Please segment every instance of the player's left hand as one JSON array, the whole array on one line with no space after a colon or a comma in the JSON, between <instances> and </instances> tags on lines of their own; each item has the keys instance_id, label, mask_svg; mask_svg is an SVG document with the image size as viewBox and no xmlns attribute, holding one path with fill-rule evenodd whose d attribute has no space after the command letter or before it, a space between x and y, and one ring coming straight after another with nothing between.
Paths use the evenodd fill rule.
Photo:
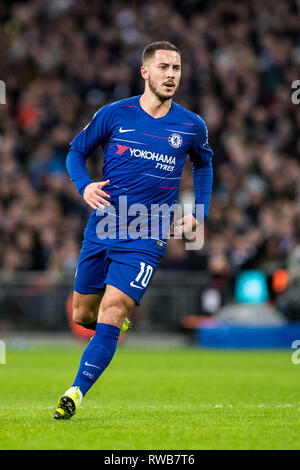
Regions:
<instances>
[{"instance_id":1,"label":"player's left hand","mask_svg":"<svg viewBox=\"0 0 300 470\"><path fill-rule=\"evenodd\" d=\"M194 214L187 214L182 218L178 219L175 223L173 221L170 228L170 236L181 235L185 233L187 233L194 232L196 229L200 224L198 220L192 215Z\"/></svg>"}]
</instances>

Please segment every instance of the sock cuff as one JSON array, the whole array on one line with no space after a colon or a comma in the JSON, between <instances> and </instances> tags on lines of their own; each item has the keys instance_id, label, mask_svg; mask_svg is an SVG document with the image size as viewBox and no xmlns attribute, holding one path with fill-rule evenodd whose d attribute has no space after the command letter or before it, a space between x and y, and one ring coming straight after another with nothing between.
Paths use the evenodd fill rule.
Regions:
<instances>
[{"instance_id":1,"label":"sock cuff","mask_svg":"<svg viewBox=\"0 0 300 470\"><path fill-rule=\"evenodd\" d=\"M99 335L97 334L103 335L110 336L116 339L118 339L120 334L121 329L113 325L102 323L97 323L96 328L96 332L95 336Z\"/></svg>"}]
</instances>

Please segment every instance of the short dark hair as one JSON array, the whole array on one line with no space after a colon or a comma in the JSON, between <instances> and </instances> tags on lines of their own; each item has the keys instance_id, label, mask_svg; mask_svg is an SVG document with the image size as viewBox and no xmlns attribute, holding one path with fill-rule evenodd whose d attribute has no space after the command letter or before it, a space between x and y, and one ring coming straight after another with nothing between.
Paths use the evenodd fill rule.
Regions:
<instances>
[{"instance_id":1,"label":"short dark hair","mask_svg":"<svg viewBox=\"0 0 300 470\"><path fill-rule=\"evenodd\" d=\"M174 51L181 55L179 50L176 46L169 42L165 41L156 41L158 42L149 43L151 44L147 45L143 51L142 56L142 64L146 60L153 56L157 50L169 50Z\"/></svg>"}]
</instances>

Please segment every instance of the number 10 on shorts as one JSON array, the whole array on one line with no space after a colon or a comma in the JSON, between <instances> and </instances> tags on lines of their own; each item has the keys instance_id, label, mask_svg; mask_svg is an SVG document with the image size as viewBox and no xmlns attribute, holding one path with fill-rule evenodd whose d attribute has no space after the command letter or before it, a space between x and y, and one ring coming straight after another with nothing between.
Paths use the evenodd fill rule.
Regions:
<instances>
[{"instance_id":1,"label":"number 10 on shorts","mask_svg":"<svg viewBox=\"0 0 300 470\"><path fill-rule=\"evenodd\" d=\"M146 288L149 282L153 272L153 267L150 265L146 265L146 263L142 262L140 262L140 270L138 274L135 279L135 281L129 284L133 287L142 288ZM139 283L139 281L142 287L139 286L134 283Z\"/></svg>"}]
</instances>

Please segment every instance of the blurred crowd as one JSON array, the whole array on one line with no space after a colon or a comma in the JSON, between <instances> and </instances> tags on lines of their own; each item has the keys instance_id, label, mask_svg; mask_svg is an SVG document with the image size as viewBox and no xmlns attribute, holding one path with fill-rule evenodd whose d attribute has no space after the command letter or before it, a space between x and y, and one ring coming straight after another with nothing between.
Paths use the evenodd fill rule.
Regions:
<instances>
[{"instance_id":1,"label":"blurred crowd","mask_svg":"<svg viewBox=\"0 0 300 470\"><path fill-rule=\"evenodd\" d=\"M2 0L0 4L0 32L1 80L5 80L7 91L6 105L0 105L0 269L9 272L24 270L49 270L74 273L85 224L89 215L89 209L77 193L66 172L65 161L70 141L89 121L98 108L107 103L142 93L143 85L139 70L142 50L148 43L158 40L167 40L177 45L182 52L183 76L175 101L202 116L206 121L214 154L214 188L205 235L204 248L196 253L184 250L184 241L171 239L161 269L205 269L216 279L228 279L244 268L258 267L270 272L286 265L287 259L296 248L300 234L300 106L291 103L292 82L300 78L300 3L296 0L268 0L164 1L82 0L24 1ZM191 165L187 159L181 186L180 201L185 202L194 199ZM91 177L100 180L102 155L99 149L88 162Z\"/></svg>"}]
</instances>

